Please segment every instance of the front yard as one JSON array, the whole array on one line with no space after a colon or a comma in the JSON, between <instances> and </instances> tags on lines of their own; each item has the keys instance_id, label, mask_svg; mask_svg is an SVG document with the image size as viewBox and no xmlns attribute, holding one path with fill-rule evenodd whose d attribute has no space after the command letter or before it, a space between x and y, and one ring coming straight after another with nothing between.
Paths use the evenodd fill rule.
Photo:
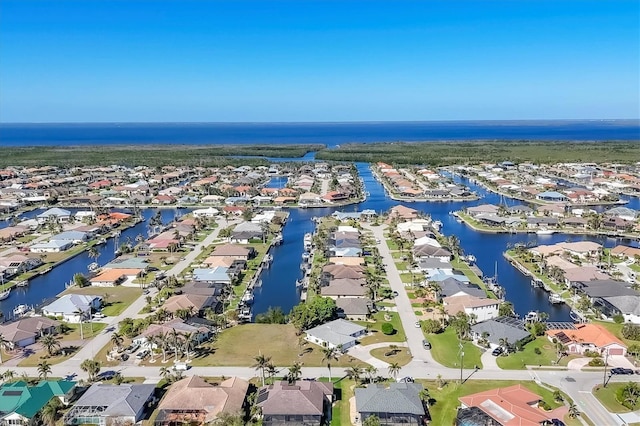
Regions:
<instances>
[{"instance_id":1,"label":"front yard","mask_svg":"<svg viewBox=\"0 0 640 426\"><path fill-rule=\"evenodd\" d=\"M507 356L501 356L497 357L497 363L500 368L513 370L524 369L526 365L541 366L551 366L556 365L557 355L553 345L546 337L540 336L533 341L525 345L522 351L511 353ZM576 357L562 357L558 365L566 366L569 360ZM539 350L540 354L536 354L536 348Z\"/></svg>"},{"instance_id":2,"label":"front yard","mask_svg":"<svg viewBox=\"0 0 640 426\"><path fill-rule=\"evenodd\" d=\"M370 354L374 357L390 364L392 363L396 363L401 366L407 365L412 359L409 349L405 347L401 347L393 348L390 346L371 350Z\"/></svg>"},{"instance_id":3,"label":"front yard","mask_svg":"<svg viewBox=\"0 0 640 426\"><path fill-rule=\"evenodd\" d=\"M370 335L364 337L359 341L363 345L368 345L383 342L404 342L406 338L401 322L400 318L397 312L378 312L372 316L375 321L357 322L359 324L369 328ZM392 323L395 333L390 335L385 335L381 330L382 324L386 322ZM385 315L387 315L388 320L385 319Z\"/></svg>"},{"instance_id":4,"label":"front yard","mask_svg":"<svg viewBox=\"0 0 640 426\"><path fill-rule=\"evenodd\" d=\"M135 287L125 287L121 286L113 287L94 287L90 286L81 288L76 286L73 286L64 291L62 294L81 294L102 296L104 301L104 305L101 311L105 316L116 316L123 312L126 308L142 294L142 289Z\"/></svg>"},{"instance_id":5,"label":"front yard","mask_svg":"<svg viewBox=\"0 0 640 426\"><path fill-rule=\"evenodd\" d=\"M439 363L450 368L460 368L460 352L459 341L453 328L449 327L444 332L437 334L429 334L429 340L432 345L431 353L434 359ZM463 367L471 370L476 366L482 369L481 356L481 350L470 341L463 341L463 348L464 354Z\"/></svg>"}]
</instances>

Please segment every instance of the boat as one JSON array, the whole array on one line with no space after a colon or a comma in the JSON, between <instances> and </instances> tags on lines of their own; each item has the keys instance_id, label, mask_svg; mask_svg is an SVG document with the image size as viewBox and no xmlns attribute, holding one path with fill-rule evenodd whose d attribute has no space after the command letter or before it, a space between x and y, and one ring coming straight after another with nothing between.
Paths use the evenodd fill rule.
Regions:
<instances>
[{"instance_id":1,"label":"boat","mask_svg":"<svg viewBox=\"0 0 640 426\"><path fill-rule=\"evenodd\" d=\"M24 287L28 286L29 282L28 280L23 280L16 283L17 288L18 287Z\"/></svg>"},{"instance_id":2,"label":"boat","mask_svg":"<svg viewBox=\"0 0 640 426\"><path fill-rule=\"evenodd\" d=\"M246 290L241 299L241 302L247 305L249 305L253 303L254 299L253 293L249 290Z\"/></svg>"},{"instance_id":3,"label":"boat","mask_svg":"<svg viewBox=\"0 0 640 426\"><path fill-rule=\"evenodd\" d=\"M28 306L24 304L20 304L13 309L13 313L15 317L19 317L24 315L25 314L30 310L29 306Z\"/></svg>"},{"instance_id":4,"label":"boat","mask_svg":"<svg viewBox=\"0 0 640 426\"><path fill-rule=\"evenodd\" d=\"M107 243L107 240L105 238L101 238L97 240L96 245L103 245Z\"/></svg>"},{"instance_id":5,"label":"boat","mask_svg":"<svg viewBox=\"0 0 640 426\"><path fill-rule=\"evenodd\" d=\"M564 303L564 301L560 295L555 293L550 293L549 298L548 297L549 302L553 304L557 304Z\"/></svg>"},{"instance_id":6,"label":"boat","mask_svg":"<svg viewBox=\"0 0 640 426\"><path fill-rule=\"evenodd\" d=\"M274 237L273 244L277 246L277 245L281 245L283 241L283 237L282 234L279 234Z\"/></svg>"},{"instance_id":7,"label":"boat","mask_svg":"<svg viewBox=\"0 0 640 426\"><path fill-rule=\"evenodd\" d=\"M304 244L304 250L308 252L311 251L312 245L313 237L311 233L305 233L303 242Z\"/></svg>"},{"instance_id":8,"label":"boat","mask_svg":"<svg viewBox=\"0 0 640 426\"><path fill-rule=\"evenodd\" d=\"M542 228L536 231L537 236L538 235L551 235L555 233L557 231L544 228Z\"/></svg>"},{"instance_id":9,"label":"boat","mask_svg":"<svg viewBox=\"0 0 640 426\"><path fill-rule=\"evenodd\" d=\"M52 269L52 267L49 267L45 269L39 272L41 273L38 274L43 275L51 271Z\"/></svg>"},{"instance_id":10,"label":"boat","mask_svg":"<svg viewBox=\"0 0 640 426\"><path fill-rule=\"evenodd\" d=\"M537 278L533 278L531 281L531 286L534 288L543 288L544 284L543 281Z\"/></svg>"},{"instance_id":11,"label":"boat","mask_svg":"<svg viewBox=\"0 0 640 426\"><path fill-rule=\"evenodd\" d=\"M432 222L432 226L435 230L439 231L442 227L443 225L441 221L437 220Z\"/></svg>"},{"instance_id":12,"label":"boat","mask_svg":"<svg viewBox=\"0 0 640 426\"><path fill-rule=\"evenodd\" d=\"M531 311L527 313L525 317L525 322L535 322L539 320L539 317L538 312L534 311Z\"/></svg>"},{"instance_id":13,"label":"boat","mask_svg":"<svg viewBox=\"0 0 640 426\"><path fill-rule=\"evenodd\" d=\"M98 263L94 262L90 264L89 263L88 267L87 267L90 272L92 272L96 271L99 267Z\"/></svg>"},{"instance_id":14,"label":"boat","mask_svg":"<svg viewBox=\"0 0 640 426\"><path fill-rule=\"evenodd\" d=\"M4 300L8 298L10 294L11 290L11 287L10 287L5 290L1 292L0 293L0 300Z\"/></svg>"},{"instance_id":15,"label":"boat","mask_svg":"<svg viewBox=\"0 0 640 426\"><path fill-rule=\"evenodd\" d=\"M304 262L308 262L310 258L310 253L306 252L302 253L302 259Z\"/></svg>"}]
</instances>

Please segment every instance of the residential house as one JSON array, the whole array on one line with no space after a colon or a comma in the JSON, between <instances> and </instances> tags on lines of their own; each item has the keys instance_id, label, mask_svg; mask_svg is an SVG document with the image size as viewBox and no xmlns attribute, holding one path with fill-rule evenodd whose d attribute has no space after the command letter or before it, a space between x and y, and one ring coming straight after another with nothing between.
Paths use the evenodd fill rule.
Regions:
<instances>
[{"instance_id":1,"label":"residential house","mask_svg":"<svg viewBox=\"0 0 640 426\"><path fill-rule=\"evenodd\" d=\"M458 413L456 424L465 424L464 419L470 414L484 425L523 426L538 426L546 424L552 425L551 421L556 418L562 419L568 410L564 406L550 411L543 410L538 404L542 401L542 397L519 384L508 387L492 389L458 398L462 406ZM473 424L481 424L474 421Z\"/></svg>"},{"instance_id":2,"label":"residential house","mask_svg":"<svg viewBox=\"0 0 640 426\"><path fill-rule=\"evenodd\" d=\"M51 240L47 242L39 243L34 244L29 247L30 251L34 253L56 253L64 251L70 248L74 245L72 241L61 241Z\"/></svg>"},{"instance_id":3,"label":"residential house","mask_svg":"<svg viewBox=\"0 0 640 426\"><path fill-rule=\"evenodd\" d=\"M545 331L550 341L556 339L565 345L569 354L584 354L587 350L600 353L602 355L626 355L627 347L624 343L605 328L597 324L590 323L588 324L577 324L574 329L554 329Z\"/></svg>"},{"instance_id":4,"label":"residential house","mask_svg":"<svg viewBox=\"0 0 640 426\"><path fill-rule=\"evenodd\" d=\"M179 318L175 318L162 324L151 324L138 336L133 339L133 343L137 343L142 346L149 347L149 338L152 336L159 336L176 334L186 336L193 334L194 339L197 343L201 343L205 341L210 337L211 331L208 327L189 325Z\"/></svg>"},{"instance_id":5,"label":"residential house","mask_svg":"<svg viewBox=\"0 0 640 426\"><path fill-rule=\"evenodd\" d=\"M495 318L499 316L499 307L500 301L495 299L481 298L468 295L464 295L458 296L447 297L443 299L446 314L452 317L461 312L474 317L476 321L483 321Z\"/></svg>"},{"instance_id":6,"label":"residential house","mask_svg":"<svg viewBox=\"0 0 640 426\"><path fill-rule=\"evenodd\" d=\"M198 268L193 270L192 274L195 281L224 284L230 285L232 282L232 278L229 274L229 269L224 267L219 266L211 268Z\"/></svg>"},{"instance_id":7,"label":"residential house","mask_svg":"<svg viewBox=\"0 0 640 426\"><path fill-rule=\"evenodd\" d=\"M471 326L471 330L473 338L476 342L481 339L486 335L486 340L488 341L491 348L502 346L502 342L507 341L509 345L514 345L518 342L530 336L529 331L525 328L524 321L509 317L499 317L492 319L476 323Z\"/></svg>"},{"instance_id":8,"label":"residential house","mask_svg":"<svg viewBox=\"0 0 640 426\"><path fill-rule=\"evenodd\" d=\"M43 408L48 402L55 398L59 399L63 405L68 405L74 394L76 387L76 382L57 380L59 381L49 380L47 381L41 381L36 385L30 385L23 381L19 381L0 385L0 425L4 426L29 424Z\"/></svg>"},{"instance_id":9,"label":"residential house","mask_svg":"<svg viewBox=\"0 0 640 426\"><path fill-rule=\"evenodd\" d=\"M73 294L67 294L59 298L53 302L42 307L42 314L46 316L61 317L64 322L77 323L91 316L91 309L96 310L100 308L102 303L102 297L95 295Z\"/></svg>"},{"instance_id":10,"label":"residential house","mask_svg":"<svg viewBox=\"0 0 640 426\"><path fill-rule=\"evenodd\" d=\"M333 384L329 382L321 382L313 380L303 380L290 384L285 381L277 382L270 385L261 387L258 391L257 403L261 409L263 426L282 426L291 425L320 426L324 424L330 415L333 396Z\"/></svg>"},{"instance_id":11,"label":"residential house","mask_svg":"<svg viewBox=\"0 0 640 426\"><path fill-rule=\"evenodd\" d=\"M181 294L177 295L170 296L163 304L163 308L167 311L175 315L179 310L187 310L192 312L190 316L202 314L205 308L212 307L217 304L217 299L214 297L205 295L189 294Z\"/></svg>"},{"instance_id":12,"label":"residential house","mask_svg":"<svg viewBox=\"0 0 640 426\"><path fill-rule=\"evenodd\" d=\"M340 348L343 352L357 343L357 338L366 334L366 328L343 319L337 319L313 328L306 331L306 340L324 347Z\"/></svg>"},{"instance_id":13,"label":"residential house","mask_svg":"<svg viewBox=\"0 0 640 426\"><path fill-rule=\"evenodd\" d=\"M338 317L352 321L366 321L370 315L373 309L373 304L370 299L362 297L344 297L336 299L336 304L338 313Z\"/></svg>"},{"instance_id":14,"label":"residential house","mask_svg":"<svg viewBox=\"0 0 640 426\"><path fill-rule=\"evenodd\" d=\"M247 261L255 256L255 248L248 246L244 246L236 244L226 244L222 245L216 246L210 256L213 257L231 257L235 259Z\"/></svg>"},{"instance_id":15,"label":"residential house","mask_svg":"<svg viewBox=\"0 0 640 426\"><path fill-rule=\"evenodd\" d=\"M69 230L71 231L66 231L55 235L50 238L51 241L69 241L75 244L81 244L89 239L89 235L88 233L75 230Z\"/></svg>"},{"instance_id":16,"label":"residential house","mask_svg":"<svg viewBox=\"0 0 640 426\"><path fill-rule=\"evenodd\" d=\"M264 236L264 231L262 225L249 222L244 222L237 225L232 231L230 239L231 242L242 244L248 244L252 240L256 239L261 240Z\"/></svg>"},{"instance_id":17,"label":"residential house","mask_svg":"<svg viewBox=\"0 0 640 426\"><path fill-rule=\"evenodd\" d=\"M71 215L71 211L67 210L55 207L57 208L51 208L40 214L36 216L38 223L42 224L53 221L55 222L64 223L69 222Z\"/></svg>"},{"instance_id":18,"label":"residential house","mask_svg":"<svg viewBox=\"0 0 640 426\"><path fill-rule=\"evenodd\" d=\"M35 343L37 338L46 334L55 334L57 328L60 324L59 322L42 316L27 316L11 322L6 322L0 325L0 334L6 341L10 349L18 347L22 348Z\"/></svg>"},{"instance_id":19,"label":"residential house","mask_svg":"<svg viewBox=\"0 0 640 426\"><path fill-rule=\"evenodd\" d=\"M331 280L327 286L321 287L321 295L324 297L329 297L335 300L342 298L348 298L361 297L365 295L367 291L366 285L366 280L362 279L342 278Z\"/></svg>"},{"instance_id":20,"label":"residential house","mask_svg":"<svg viewBox=\"0 0 640 426\"><path fill-rule=\"evenodd\" d=\"M155 385L151 384L123 384L117 385L98 383L94 383L78 400L74 402L73 406L64 416L64 425L84 425L88 424L101 426L114 425L136 424L142 420L148 405L154 399Z\"/></svg>"},{"instance_id":21,"label":"residential house","mask_svg":"<svg viewBox=\"0 0 640 426\"><path fill-rule=\"evenodd\" d=\"M222 413L231 414L243 413L244 404L249 385L248 381L235 377L229 378L216 385L209 383L198 376L191 376L178 381L172 385L158 405L158 414L154 422L154 426L172 426L180 424L208 424L215 421Z\"/></svg>"},{"instance_id":22,"label":"residential house","mask_svg":"<svg viewBox=\"0 0 640 426\"><path fill-rule=\"evenodd\" d=\"M424 425L427 419L424 404L419 395L423 388L421 384L415 383L391 383L387 386L383 384L370 384L363 388L355 388L355 408L359 415L360 419L365 420L369 417L374 415L378 417L381 425Z\"/></svg>"},{"instance_id":23,"label":"residential house","mask_svg":"<svg viewBox=\"0 0 640 426\"><path fill-rule=\"evenodd\" d=\"M101 287L114 287L123 283L129 279L130 280L135 279L142 271L142 269L134 268L115 268L111 269L106 269L102 272L94 277L90 278L89 280L92 286Z\"/></svg>"}]
</instances>

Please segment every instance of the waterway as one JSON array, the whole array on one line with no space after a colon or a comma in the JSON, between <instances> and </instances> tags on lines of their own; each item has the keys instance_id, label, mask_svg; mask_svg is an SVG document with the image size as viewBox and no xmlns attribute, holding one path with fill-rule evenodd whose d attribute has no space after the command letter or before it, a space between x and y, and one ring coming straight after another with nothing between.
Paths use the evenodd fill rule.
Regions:
<instances>
[{"instance_id":1,"label":"waterway","mask_svg":"<svg viewBox=\"0 0 640 426\"><path fill-rule=\"evenodd\" d=\"M28 287L20 288L14 287L9 298L0 302L0 309L4 314L6 318L10 317L15 307L21 304L36 306L54 297L65 289L65 284L70 282L76 273L88 273L87 266L93 262L86 251L54 268L49 272L31 279ZM154 216L158 210L154 209L142 209L141 213L144 220L132 227L122 231L117 245L127 242L135 243L135 239L139 234L146 238L149 234L148 222L150 218ZM101 256L96 260L100 265L104 265L115 258L116 243L114 238L109 238L106 244L97 246ZM172 221L177 217L186 213L190 210L166 209L160 209L162 223L166 224ZM22 217L34 217L45 210L39 209L24 214ZM101 294L109 290L102 288L97 288L96 293ZM75 212L80 209L68 209Z\"/></svg>"},{"instance_id":2,"label":"waterway","mask_svg":"<svg viewBox=\"0 0 640 426\"><path fill-rule=\"evenodd\" d=\"M501 254L516 243L534 244L552 244L564 241L579 241L586 240L598 242L606 247L612 247L622 242L614 238L578 236L557 234L552 235L522 234L493 234L476 232L462 223L458 223L450 213L465 207L488 203L497 204L501 202L501 196L488 191L464 178L454 177L456 181L466 185L482 197L478 200L463 202L425 202L405 203L392 200L387 196L383 187L373 176L367 163L357 163L358 172L363 180L365 189L369 194L365 201L355 206L319 209L291 209L289 220L284 229L284 244L274 249L274 262L271 268L263 274L261 288L256 291L253 311L254 315L264 312L270 307L280 306L284 312L289 312L292 307L299 302L300 295L295 286L295 282L301 275L299 269L303 247L303 234L313 230L312 217L329 215L335 211L349 211L372 209L379 213L385 212L397 204L402 204L429 214L433 219L443 222L442 232L446 235L456 234L465 253L474 255L477 259L477 264L486 275L493 276L496 268L499 282L506 290L507 300L513 303L515 312L522 316L531 311L546 311L552 321L570 321L570 309L565 305L554 305L549 303L548 294L543 290L530 287L530 279L507 262ZM631 197L627 206L636 210L640 209L640 199ZM507 205L518 205L522 201L506 198Z\"/></svg>"}]
</instances>

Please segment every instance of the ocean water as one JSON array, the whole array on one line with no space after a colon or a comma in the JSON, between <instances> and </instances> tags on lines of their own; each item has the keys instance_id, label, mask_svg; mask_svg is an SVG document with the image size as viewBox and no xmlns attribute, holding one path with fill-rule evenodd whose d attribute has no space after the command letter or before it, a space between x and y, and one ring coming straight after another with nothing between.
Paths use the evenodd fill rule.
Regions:
<instances>
[{"instance_id":1,"label":"ocean water","mask_svg":"<svg viewBox=\"0 0 640 426\"><path fill-rule=\"evenodd\" d=\"M371 142L505 139L598 141L615 140L640 140L640 120L556 120L552 121L453 121L431 122L363 122L341 123L156 123L40 124L0 124L0 146L26 146L112 144L276 144L321 143L331 147L350 142L372 143Z\"/></svg>"}]
</instances>

